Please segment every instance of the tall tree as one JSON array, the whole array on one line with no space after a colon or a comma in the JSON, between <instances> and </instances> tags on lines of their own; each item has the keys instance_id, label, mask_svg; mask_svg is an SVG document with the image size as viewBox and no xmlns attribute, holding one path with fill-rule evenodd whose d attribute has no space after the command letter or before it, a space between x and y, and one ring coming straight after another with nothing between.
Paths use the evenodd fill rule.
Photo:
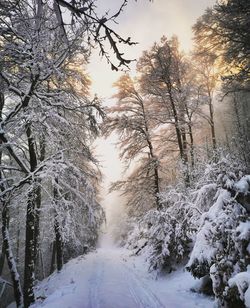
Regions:
<instances>
[{"instance_id":1,"label":"tall tree","mask_svg":"<svg viewBox=\"0 0 250 308\"><path fill-rule=\"evenodd\" d=\"M242 140L249 140L248 136L249 128L249 121L247 115L249 110L245 101L249 100L249 79L250 73L249 69L250 65L250 39L249 30L250 4L248 0L229 0L227 1L218 1L212 8L208 9L197 21L193 28L195 41L199 48L199 53L204 55L208 59L212 57L212 64L211 69L215 71L217 75L221 76L222 91L225 97L232 102L232 109L235 113L235 121L239 123L239 114L244 114L240 121L245 132ZM238 91L241 98L242 104L238 104L237 109L235 111L235 98ZM246 146L243 152L244 159L249 166L248 150L247 141ZM242 137L243 132L241 128L239 134Z\"/></svg>"},{"instance_id":2,"label":"tall tree","mask_svg":"<svg viewBox=\"0 0 250 308\"><path fill-rule=\"evenodd\" d=\"M148 51L144 52L138 63L137 68L140 75L140 83L143 93L148 96L155 105L158 110L157 118L160 124L166 124L169 130L174 128L177 147L179 154L184 166L186 183L189 184L189 173L188 169L189 161L189 143L192 149L194 143L193 139L192 124L193 113L197 107L193 104L194 100L191 99L192 87L194 88L188 73L190 67L184 56L179 49L179 43L176 36L169 40L163 36L160 43L155 43L153 47Z\"/></svg>"},{"instance_id":3,"label":"tall tree","mask_svg":"<svg viewBox=\"0 0 250 308\"><path fill-rule=\"evenodd\" d=\"M220 63L224 70L224 76L228 81L237 80L249 90L249 71L250 39L249 28L250 4L248 0L231 0L227 1L219 1L211 8L206 10L206 11L197 21L193 28L196 40L205 52L213 53L221 59Z\"/></svg>"},{"instance_id":4,"label":"tall tree","mask_svg":"<svg viewBox=\"0 0 250 308\"><path fill-rule=\"evenodd\" d=\"M114 97L118 100L115 106L110 108L106 126L108 134L114 131L118 133L120 140L121 158L124 158L128 162L139 160L136 171L131 174L127 181L116 182L113 186L113 188L120 188L125 191L125 195L130 195L134 201L137 197L138 193L146 188L153 197L153 203L155 203L157 208L161 208L159 197L160 186L159 171L159 162L155 152L154 143L153 129L147 102L141 95L136 88L136 83L127 75L123 75L115 84L118 90L117 94ZM132 205L136 208L138 205L138 200Z\"/></svg>"},{"instance_id":5,"label":"tall tree","mask_svg":"<svg viewBox=\"0 0 250 308\"><path fill-rule=\"evenodd\" d=\"M99 223L99 208L93 196L89 198L85 196L83 192L91 190L90 168L81 171L80 164L76 157L80 160L94 161L89 149L90 138L97 130L96 114L103 112L95 100L91 101L86 98L86 92L79 93L81 88L88 87L88 80L70 67L75 63L72 59L79 58L81 53L82 64L86 61L87 53L82 46L82 38L77 37L87 31L84 26L79 26L75 29L69 29L67 42L62 34L50 6L40 2L31 4L24 1L16 3L8 3L10 11L1 11L1 66L0 75L5 89L3 96L8 97L1 123L1 151L5 151L5 159L2 163L2 170L9 170L8 162L11 158L12 164L11 168L17 172L11 180L6 177L1 179L5 186L1 193L2 200L8 198L15 205L15 198L18 191L23 198L22 202L26 203L26 227L24 281L24 304L27 308L34 300L35 267L38 249L39 223L41 208L41 193L49 195L51 209L56 204L67 205L61 207L61 218L65 217L68 205L80 204L82 209L91 220L92 227L97 227ZM56 203L51 203L53 193L48 194L50 185L55 183L55 178L61 176L59 191L67 193L67 198L60 196ZM19 292L20 279L17 286L14 281L20 276L16 271L13 277L17 304L22 306L22 292ZM67 184L69 180L81 183L84 191L79 188L75 190ZM60 225L60 230L64 228L63 220L55 217L56 226L55 230L57 236ZM7 255L11 272L15 270L13 255ZM7 234L3 229L3 240L9 245ZM73 89L72 80L78 81ZM86 167L85 162L82 167Z\"/></svg>"},{"instance_id":6,"label":"tall tree","mask_svg":"<svg viewBox=\"0 0 250 308\"><path fill-rule=\"evenodd\" d=\"M200 113L201 116L207 120L210 128L212 144L214 150L216 150L216 146L217 142L216 137L215 123L214 108L214 103L215 91L217 90L219 81L219 76L218 69L216 73L216 55L206 52L199 52L201 46L197 45L195 51L193 55L194 67L197 82L200 88L200 94L202 98L202 105L206 104L208 107L208 113Z\"/></svg>"}]
</instances>

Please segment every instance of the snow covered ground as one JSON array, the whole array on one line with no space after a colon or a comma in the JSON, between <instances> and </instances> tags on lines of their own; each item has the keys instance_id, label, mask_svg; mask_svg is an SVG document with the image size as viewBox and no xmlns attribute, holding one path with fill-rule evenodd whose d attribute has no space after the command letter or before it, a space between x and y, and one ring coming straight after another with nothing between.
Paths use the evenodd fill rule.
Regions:
<instances>
[{"instance_id":1,"label":"snow covered ground","mask_svg":"<svg viewBox=\"0 0 250 308\"><path fill-rule=\"evenodd\" d=\"M130 251L123 249L117 248L107 245L106 247L100 248L95 252L68 262L60 273L55 273L40 283L35 293L45 300L32 306L32 308L44 307L49 308L140 308L144 307L153 308L190 308L199 307L206 308L213 307L213 300L204 296L188 291L196 282L189 273L180 270L173 273L164 278L160 278L156 279L155 274L151 274L147 272L147 266L141 257L136 257L130 256Z\"/></svg>"}]
</instances>

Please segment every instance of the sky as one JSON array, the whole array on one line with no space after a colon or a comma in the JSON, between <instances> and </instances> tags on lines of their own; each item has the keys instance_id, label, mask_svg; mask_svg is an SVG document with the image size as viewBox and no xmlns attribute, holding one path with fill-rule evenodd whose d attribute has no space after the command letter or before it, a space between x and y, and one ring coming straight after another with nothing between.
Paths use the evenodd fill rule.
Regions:
<instances>
[{"instance_id":1,"label":"sky","mask_svg":"<svg viewBox=\"0 0 250 308\"><path fill-rule=\"evenodd\" d=\"M128 59L138 59L144 50L148 49L164 35L170 38L174 33L179 37L181 48L188 53L192 46L192 32L191 27L199 16L201 16L205 9L215 3L215 0L155 0L151 2L148 0L129 0L127 5L117 20L119 24L112 23L109 25L125 38L130 37L134 41L139 43L135 46L121 46L123 52ZM93 54L88 68L92 79L92 91L100 96L104 98L109 98L115 92L111 85L119 78L120 74L111 70L105 59L101 59L97 50ZM117 12L123 0L97 0L98 10L100 16L107 11L111 14ZM137 63L133 62L131 66L132 72Z\"/></svg>"},{"instance_id":2,"label":"sky","mask_svg":"<svg viewBox=\"0 0 250 308\"><path fill-rule=\"evenodd\" d=\"M118 19L119 24L110 24L116 31L125 38L131 37L133 41L139 42L136 46L125 46L122 49L127 59L138 59L141 55L143 51L148 49L164 35L170 37L174 34L178 36L181 48L187 53L192 47L192 26L198 17L202 15L206 8L214 4L216 0L156 0L152 1L144 0L129 0L127 5L121 14ZM102 193L103 197L102 205L106 208L108 221L114 219L114 215L118 218L122 201L117 193L108 194L108 187L112 181L121 180L122 172L122 165L118 156L118 151L114 145L117 140L116 136L114 135L106 140L102 139L98 140L96 149L98 157L102 165L102 169L104 174L103 191ZM92 82L92 93L97 95L103 99L104 105L108 106L111 102L110 98L116 92L112 86L122 73L111 71L111 70L105 59L101 59L97 50L92 55L88 69ZM116 13L123 0L97 0L98 10L100 16L109 10L110 15ZM133 62L131 66L132 73L134 73L136 62Z\"/></svg>"}]
</instances>

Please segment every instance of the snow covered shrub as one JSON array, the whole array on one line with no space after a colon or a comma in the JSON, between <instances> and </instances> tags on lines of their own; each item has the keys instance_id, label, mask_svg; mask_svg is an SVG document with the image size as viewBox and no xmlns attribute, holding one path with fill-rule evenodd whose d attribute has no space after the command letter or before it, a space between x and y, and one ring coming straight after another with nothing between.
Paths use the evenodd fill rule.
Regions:
<instances>
[{"instance_id":1,"label":"snow covered shrub","mask_svg":"<svg viewBox=\"0 0 250 308\"><path fill-rule=\"evenodd\" d=\"M219 306L238 307L242 304L242 296L229 286L229 279L235 276L237 273L245 271L250 260L249 255L250 227L249 214L247 210L245 202L241 203L250 193L250 176L241 177L240 181L240 171L238 174L227 170L227 162L224 161L220 164L225 167L217 177L217 193L215 197L215 202L209 210L201 216L201 222L194 247L187 265L187 269L196 277L200 278L209 275L212 280L213 291L217 299Z\"/></svg>"},{"instance_id":2,"label":"snow covered shrub","mask_svg":"<svg viewBox=\"0 0 250 308\"><path fill-rule=\"evenodd\" d=\"M165 270L171 271L177 264L185 260L192 249L194 238L199 226L199 221L202 214L209 209L217 190L217 184L213 182L214 178L208 176L211 169L206 164L206 179L201 179L204 175L204 169L200 176L201 181L196 183L193 188L186 188L184 183L172 187L168 186L164 192L160 194L160 198L162 206L161 210L150 210L140 218L139 223L135 226L130 234L128 241L128 247L134 249L136 254L144 254L149 262L150 269Z\"/></svg>"},{"instance_id":3,"label":"snow covered shrub","mask_svg":"<svg viewBox=\"0 0 250 308\"><path fill-rule=\"evenodd\" d=\"M205 158L199 158L195 168L191 173L191 177L193 180L192 187L196 190L204 186L204 185L213 184L220 187L229 188L233 183L241 178L246 169L245 165L232 153L228 154L222 149L216 149L213 153L209 159ZM211 205L211 199L210 201L210 207Z\"/></svg>"},{"instance_id":4,"label":"snow covered shrub","mask_svg":"<svg viewBox=\"0 0 250 308\"><path fill-rule=\"evenodd\" d=\"M174 188L169 188L168 191L161 195L162 208L159 210L151 210L141 217L138 224L134 228L128 240L128 247L133 249L136 254L144 254L149 264L149 270L167 271L171 271L176 265L185 259L190 251L190 246L195 230L196 232L195 220L192 222L190 218L194 216L194 212L199 214L199 210L189 206L186 192L182 191L183 187L178 187Z\"/></svg>"},{"instance_id":5,"label":"snow covered shrub","mask_svg":"<svg viewBox=\"0 0 250 308\"><path fill-rule=\"evenodd\" d=\"M182 261L184 257L188 254L189 250L189 246L191 239L188 233L188 225L186 220L180 221L170 213L166 210L164 211L151 211L147 214L145 218L144 223L148 224L148 228L147 232L148 242L147 244L149 248L148 253L148 260L150 265L150 269L167 270L171 271L174 266L178 263Z\"/></svg>"},{"instance_id":6,"label":"snow covered shrub","mask_svg":"<svg viewBox=\"0 0 250 308\"><path fill-rule=\"evenodd\" d=\"M149 210L136 221L128 238L128 247L134 250L135 254L144 254L149 263L150 269L171 271L177 264L186 261L195 242L195 246L188 264L188 268L195 277L214 278L210 268L214 264L214 260L218 260L218 265L224 273L224 278L227 282L235 268L234 260L239 260L237 264L238 272L246 269L247 262L244 253L246 249L246 241L238 237L240 223L246 222L248 218L247 207L249 196L244 192L249 190L248 185L248 177L243 177L244 168L234 159L218 151L209 162L203 161L196 171L195 180L189 188L182 184L167 188L160 196L162 208L158 210ZM225 286L221 287L220 283L217 288L214 282L214 293L219 294L224 292ZM229 270L228 262L232 264ZM230 256L229 260L224 256ZM243 257L244 261L240 261Z\"/></svg>"}]
</instances>

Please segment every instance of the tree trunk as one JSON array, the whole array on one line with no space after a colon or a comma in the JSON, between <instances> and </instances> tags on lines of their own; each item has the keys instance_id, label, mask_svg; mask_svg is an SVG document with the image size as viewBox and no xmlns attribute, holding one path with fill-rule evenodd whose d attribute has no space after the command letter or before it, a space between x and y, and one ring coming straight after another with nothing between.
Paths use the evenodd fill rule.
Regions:
<instances>
[{"instance_id":1,"label":"tree trunk","mask_svg":"<svg viewBox=\"0 0 250 308\"><path fill-rule=\"evenodd\" d=\"M24 303L23 298L22 290L19 273L18 273L15 260L12 251L9 234L8 225L9 215L8 206L5 202L2 212L2 231L3 241L6 248L6 256L13 284L15 301L18 308L22 308Z\"/></svg>"},{"instance_id":2,"label":"tree trunk","mask_svg":"<svg viewBox=\"0 0 250 308\"><path fill-rule=\"evenodd\" d=\"M4 260L6 255L8 266L10 271L11 277L13 284L15 301L18 308L23 308L23 295L22 290L19 273L18 273L15 261L12 250L9 234L9 211L8 204L6 200L6 196L1 199L2 211L2 236L3 240L1 257L0 274L1 276L4 265ZM2 121L2 112L4 105L4 95L0 92L0 121ZM6 189L3 184L0 185L0 189L2 192ZM2 162L2 151L0 151L0 165ZM0 181L3 177L2 175L2 171L0 171Z\"/></svg>"},{"instance_id":3,"label":"tree trunk","mask_svg":"<svg viewBox=\"0 0 250 308\"><path fill-rule=\"evenodd\" d=\"M154 168L154 173L155 193L156 198L157 208L159 211L162 207L162 206L160 202L159 193L160 192L159 187L159 177L158 168L156 165ZM156 164L158 165L158 163L156 160L155 163Z\"/></svg>"},{"instance_id":4,"label":"tree trunk","mask_svg":"<svg viewBox=\"0 0 250 308\"><path fill-rule=\"evenodd\" d=\"M55 217L54 227L56 239L55 243L56 245L56 255L57 267L57 271L61 271L61 270L63 266L63 244L61 235L60 228L57 218Z\"/></svg>"},{"instance_id":5,"label":"tree trunk","mask_svg":"<svg viewBox=\"0 0 250 308\"><path fill-rule=\"evenodd\" d=\"M193 133L191 124L189 122L188 127L189 134L190 140L190 153L191 165L193 169L194 167L194 163L195 165L194 158L194 144Z\"/></svg>"},{"instance_id":6,"label":"tree trunk","mask_svg":"<svg viewBox=\"0 0 250 308\"><path fill-rule=\"evenodd\" d=\"M0 259L0 276L1 276L3 271L5 259L6 253L6 248L4 242L4 240L2 244L2 249Z\"/></svg>"},{"instance_id":7,"label":"tree trunk","mask_svg":"<svg viewBox=\"0 0 250 308\"><path fill-rule=\"evenodd\" d=\"M37 187L36 198L35 203L36 201L36 209L35 213L36 217L35 218L35 223L34 238L35 244L34 242L35 252L36 264L40 263L39 262L39 243L40 229L39 224L40 226L40 219L41 203L42 199L41 190L40 184L41 182L38 178L38 182L39 186ZM45 138L43 135L39 141L40 145L40 155L39 160L40 162L44 161L46 153Z\"/></svg>"},{"instance_id":8,"label":"tree trunk","mask_svg":"<svg viewBox=\"0 0 250 308\"><path fill-rule=\"evenodd\" d=\"M35 208L35 213L34 211L35 216L34 221L35 219L34 234L34 247L35 261L36 265L39 259L39 233L40 229L39 227L40 221L40 217L41 199L41 190L39 183L38 185L39 185L36 189ZM40 181L38 182L40 183Z\"/></svg>"},{"instance_id":9,"label":"tree trunk","mask_svg":"<svg viewBox=\"0 0 250 308\"><path fill-rule=\"evenodd\" d=\"M2 249L0 259L0 276L1 276L3 271L5 258L6 252L6 248L4 242L4 240L2 244ZM5 102L3 93L0 92L0 121L2 121L2 110L4 106L4 102ZM0 151L0 165L2 161L2 151ZM2 179L2 176L0 171L0 179ZM1 188L4 189L4 187Z\"/></svg>"},{"instance_id":10,"label":"tree trunk","mask_svg":"<svg viewBox=\"0 0 250 308\"><path fill-rule=\"evenodd\" d=\"M236 97L236 95L234 92L233 102L234 112L236 116L237 125L236 125L238 132L238 134L240 138L240 143L237 139L236 143L236 147L240 148L241 154L243 158L246 165L246 166L248 165L248 161L247 154L249 154L248 151L248 139L246 133L245 133L243 128L242 125L239 112L239 108Z\"/></svg>"},{"instance_id":11,"label":"tree trunk","mask_svg":"<svg viewBox=\"0 0 250 308\"><path fill-rule=\"evenodd\" d=\"M156 157L154 155L153 151L153 147L151 142L148 138L148 144L150 152L150 157L153 161L154 165L154 194L156 202L157 208L158 210L161 209L162 206L160 202L159 194L160 190L159 185L159 178L158 165L158 161Z\"/></svg>"},{"instance_id":12,"label":"tree trunk","mask_svg":"<svg viewBox=\"0 0 250 308\"><path fill-rule=\"evenodd\" d=\"M216 147L216 137L215 132L214 115L214 111L213 107L212 98L210 92L209 93L209 111L210 121L210 125L212 141L213 148L215 151Z\"/></svg>"},{"instance_id":13,"label":"tree trunk","mask_svg":"<svg viewBox=\"0 0 250 308\"><path fill-rule=\"evenodd\" d=\"M50 273L51 275L54 271L56 266L56 242L54 241L52 245L52 255L51 260Z\"/></svg>"},{"instance_id":14,"label":"tree trunk","mask_svg":"<svg viewBox=\"0 0 250 308\"><path fill-rule=\"evenodd\" d=\"M174 122L176 134L178 144L181 160L185 159L184 158L183 145L182 140L182 136L180 126L179 119L176 106L175 105L174 98L173 100L171 85L168 83L166 83L167 85L169 97L171 105L172 113L173 111Z\"/></svg>"},{"instance_id":15,"label":"tree trunk","mask_svg":"<svg viewBox=\"0 0 250 308\"><path fill-rule=\"evenodd\" d=\"M26 232L25 255L24 280L24 303L25 307L29 307L33 303L35 299L34 292L35 270L35 266L37 247L36 219L37 217L37 197L39 193L39 189L35 181L30 185L34 185L33 190L29 193L27 206L26 223ZM34 172L37 166L37 157L35 149L35 142L33 138L31 129L30 124L27 124L26 129L26 133L28 140L29 153L30 165L30 171Z\"/></svg>"},{"instance_id":16,"label":"tree trunk","mask_svg":"<svg viewBox=\"0 0 250 308\"><path fill-rule=\"evenodd\" d=\"M2 244L2 249L0 259L0 276L1 276L3 271L5 258L6 250L6 246L5 248L4 240ZM4 106L4 97L3 93L0 92L0 121L2 121L2 110ZM2 151L0 151L0 165L2 161ZM0 180L2 177L0 172L0 174Z\"/></svg>"},{"instance_id":17,"label":"tree trunk","mask_svg":"<svg viewBox=\"0 0 250 308\"><path fill-rule=\"evenodd\" d=\"M190 111L188 107L186 100L184 103L185 105L184 109L188 120L187 123L188 133L190 141L190 155L191 167L194 168L194 163L195 165L194 158L194 140L192 126L192 111L190 114Z\"/></svg>"},{"instance_id":18,"label":"tree trunk","mask_svg":"<svg viewBox=\"0 0 250 308\"><path fill-rule=\"evenodd\" d=\"M176 110L176 114L178 118L178 122L177 122L180 132L181 136L182 152L181 159L182 157L182 163L184 167L184 175L185 185L188 186L190 185L189 169L188 154L188 148L186 132L186 116L188 116L186 102L184 101L180 101L176 108L175 104L173 100L173 104ZM181 84L179 80L179 89L178 91L180 95L181 93Z\"/></svg>"},{"instance_id":19,"label":"tree trunk","mask_svg":"<svg viewBox=\"0 0 250 308\"><path fill-rule=\"evenodd\" d=\"M24 301L25 307L29 307L33 303L35 299L34 292L33 287L34 289L35 273L35 217L35 198L34 193L35 195L35 189L29 194L28 199L26 219L26 236L25 253L25 257L24 280Z\"/></svg>"},{"instance_id":20,"label":"tree trunk","mask_svg":"<svg viewBox=\"0 0 250 308\"><path fill-rule=\"evenodd\" d=\"M62 269L63 265L63 245L62 238L61 234L60 227L57 217L57 213L55 213L54 224L55 238L56 254L57 266L57 270L59 271ZM58 189L55 185L54 190L54 198L56 205L58 202ZM58 183L58 179L56 177L56 183Z\"/></svg>"},{"instance_id":21,"label":"tree trunk","mask_svg":"<svg viewBox=\"0 0 250 308\"><path fill-rule=\"evenodd\" d=\"M150 157L153 161L154 165L154 194L156 202L157 207L158 211L162 206L160 202L159 194L160 190L159 183L158 161L154 154L153 143L152 145L150 134L147 118L147 117L143 101L141 99L141 104L143 115L144 122L146 134L146 138L149 150Z\"/></svg>"},{"instance_id":22,"label":"tree trunk","mask_svg":"<svg viewBox=\"0 0 250 308\"><path fill-rule=\"evenodd\" d=\"M42 252L43 251L39 250L40 260L41 264L42 278L43 280L46 276L45 273L44 264Z\"/></svg>"},{"instance_id":23,"label":"tree trunk","mask_svg":"<svg viewBox=\"0 0 250 308\"><path fill-rule=\"evenodd\" d=\"M183 162L182 160L185 170L184 169L184 174L185 182L186 186L189 186L190 184L189 167L188 159L187 146L186 132L184 127L182 127L181 130L182 139L183 151Z\"/></svg>"},{"instance_id":24,"label":"tree trunk","mask_svg":"<svg viewBox=\"0 0 250 308\"><path fill-rule=\"evenodd\" d=\"M17 238L16 253L16 260L17 266L19 265L19 261L20 245L20 225L18 221L17 234Z\"/></svg>"}]
</instances>

